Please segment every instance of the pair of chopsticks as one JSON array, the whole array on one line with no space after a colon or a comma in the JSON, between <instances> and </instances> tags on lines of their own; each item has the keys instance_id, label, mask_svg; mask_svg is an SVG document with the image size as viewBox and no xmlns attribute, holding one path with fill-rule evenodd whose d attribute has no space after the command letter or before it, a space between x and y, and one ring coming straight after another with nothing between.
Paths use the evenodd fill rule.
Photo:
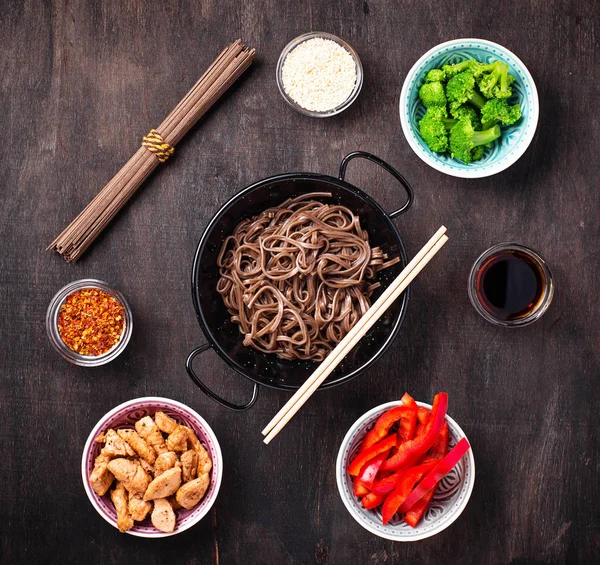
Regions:
<instances>
[{"instance_id":1,"label":"pair of chopsticks","mask_svg":"<svg viewBox=\"0 0 600 565\"><path fill-rule=\"evenodd\" d=\"M365 335L408 286L448 240L445 234L446 229L443 225L413 259L408 264L350 331L338 344L333 350L262 431L265 436L264 443L268 444L283 428L308 400L321 384L333 371L352 349Z\"/></svg>"}]
</instances>

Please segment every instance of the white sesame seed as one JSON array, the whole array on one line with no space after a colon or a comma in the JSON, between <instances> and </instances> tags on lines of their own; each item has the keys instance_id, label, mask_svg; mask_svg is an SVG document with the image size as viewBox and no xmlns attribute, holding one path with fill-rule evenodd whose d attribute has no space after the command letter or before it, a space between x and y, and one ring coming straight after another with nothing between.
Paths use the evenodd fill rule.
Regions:
<instances>
[{"instance_id":1,"label":"white sesame seed","mask_svg":"<svg viewBox=\"0 0 600 565\"><path fill-rule=\"evenodd\" d=\"M307 110L317 112L327 112L343 104L351 95L355 85L357 77L356 64L351 54L339 44L329 39L313 38L301 43L286 56L282 68L282 81L285 91L298 105Z\"/></svg>"}]
</instances>

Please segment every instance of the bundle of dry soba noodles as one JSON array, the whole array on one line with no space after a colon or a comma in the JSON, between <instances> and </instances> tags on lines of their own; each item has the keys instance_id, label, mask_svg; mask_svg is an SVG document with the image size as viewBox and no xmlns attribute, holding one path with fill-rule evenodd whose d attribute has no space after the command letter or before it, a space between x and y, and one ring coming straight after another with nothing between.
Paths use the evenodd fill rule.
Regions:
<instances>
[{"instance_id":1,"label":"bundle of dry soba noodles","mask_svg":"<svg viewBox=\"0 0 600 565\"><path fill-rule=\"evenodd\" d=\"M322 361L338 342L342 340L370 306L370 295L379 285L375 280L377 271L398 262L398 257L386 262L387 256L378 248L371 248L367 234L361 227L359 218L346 207L318 202L314 198L332 197L330 193L310 193L286 201L279 206L265 210L259 215L241 222L223 244L218 259L220 277L217 287L234 323L239 324L246 345L267 353L274 353L283 358Z\"/></svg>"}]
</instances>

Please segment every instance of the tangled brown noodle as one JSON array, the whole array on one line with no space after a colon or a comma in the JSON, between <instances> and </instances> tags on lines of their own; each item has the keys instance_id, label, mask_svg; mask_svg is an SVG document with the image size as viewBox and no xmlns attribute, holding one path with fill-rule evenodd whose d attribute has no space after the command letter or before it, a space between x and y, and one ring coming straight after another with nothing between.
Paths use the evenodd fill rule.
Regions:
<instances>
[{"instance_id":1,"label":"tangled brown noodle","mask_svg":"<svg viewBox=\"0 0 600 565\"><path fill-rule=\"evenodd\" d=\"M399 258L388 261L381 249L370 247L367 233L361 228L359 219L347 207L319 202L313 198L331 197L330 193L310 193L286 201L279 206L267 209L257 216L242 221L224 242L218 257L220 273L217 289L231 315L231 321L239 325L245 345L267 353L276 353L280 358L321 361L350 330L369 308L372 291L380 285L374 281L377 271L398 262Z\"/></svg>"}]
</instances>

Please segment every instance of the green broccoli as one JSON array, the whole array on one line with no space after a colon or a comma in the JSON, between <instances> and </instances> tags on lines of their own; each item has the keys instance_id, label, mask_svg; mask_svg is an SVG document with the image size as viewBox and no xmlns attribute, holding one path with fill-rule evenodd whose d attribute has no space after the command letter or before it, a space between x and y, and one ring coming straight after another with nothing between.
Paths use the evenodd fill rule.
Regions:
<instances>
[{"instance_id":1,"label":"green broccoli","mask_svg":"<svg viewBox=\"0 0 600 565\"><path fill-rule=\"evenodd\" d=\"M495 124L499 122L503 125L512 125L521 118L521 108L519 104L511 105L504 99L491 99L486 102L482 108L481 113L481 120L483 124L483 129L487 129Z\"/></svg>"},{"instance_id":2,"label":"green broccoli","mask_svg":"<svg viewBox=\"0 0 600 565\"><path fill-rule=\"evenodd\" d=\"M444 82L446 79L446 73L441 69L431 69L427 74L424 79L426 83L437 82Z\"/></svg>"},{"instance_id":3,"label":"green broccoli","mask_svg":"<svg viewBox=\"0 0 600 565\"><path fill-rule=\"evenodd\" d=\"M480 110L486 101L475 89L475 79L472 71L463 71L450 79L447 84L446 89L446 95L449 102L454 104L455 108L464 103L469 102Z\"/></svg>"},{"instance_id":4,"label":"green broccoli","mask_svg":"<svg viewBox=\"0 0 600 565\"><path fill-rule=\"evenodd\" d=\"M481 129L481 123L479 115L475 108L468 104L450 103L450 115L457 120L466 117L470 119L473 126L476 130Z\"/></svg>"},{"instance_id":5,"label":"green broccoli","mask_svg":"<svg viewBox=\"0 0 600 565\"><path fill-rule=\"evenodd\" d=\"M443 65L442 70L445 74L447 78L451 78L464 71L471 69L478 64L474 59L468 59L459 63L451 65Z\"/></svg>"},{"instance_id":6,"label":"green broccoli","mask_svg":"<svg viewBox=\"0 0 600 565\"><path fill-rule=\"evenodd\" d=\"M509 68L507 64L500 61L498 61L486 66L486 71L481 73L478 78L478 85L483 95L488 98L508 99L512 94L512 90L511 85L515 79L509 72Z\"/></svg>"},{"instance_id":7,"label":"green broccoli","mask_svg":"<svg viewBox=\"0 0 600 565\"><path fill-rule=\"evenodd\" d=\"M451 156L460 160L468 164L474 160L480 159L483 155L483 146L497 139L501 134L500 127L496 125L489 129L484 131L475 131L471 122L468 118L462 118L458 122L450 131L449 140L449 144Z\"/></svg>"},{"instance_id":8,"label":"green broccoli","mask_svg":"<svg viewBox=\"0 0 600 565\"><path fill-rule=\"evenodd\" d=\"M434 106L427 109L425 114L419 123L420 132L423 139L430 149L435 152L443 153L448 150L448 133L457 122L457 120L448 119L445 107L439 106Z\"/></svg>"},{"instance_id":9,"label":"green broccoli","mask_svg":"<svg viewBox=\"0 0 600 565\"><path fill-rule=\"evenodd\" d=\"M445 106L447 101L443 86L441 82L431 82L423 84L419 90L419 96L425 107L440 106Z\"/></svg>"}]
</instances>

